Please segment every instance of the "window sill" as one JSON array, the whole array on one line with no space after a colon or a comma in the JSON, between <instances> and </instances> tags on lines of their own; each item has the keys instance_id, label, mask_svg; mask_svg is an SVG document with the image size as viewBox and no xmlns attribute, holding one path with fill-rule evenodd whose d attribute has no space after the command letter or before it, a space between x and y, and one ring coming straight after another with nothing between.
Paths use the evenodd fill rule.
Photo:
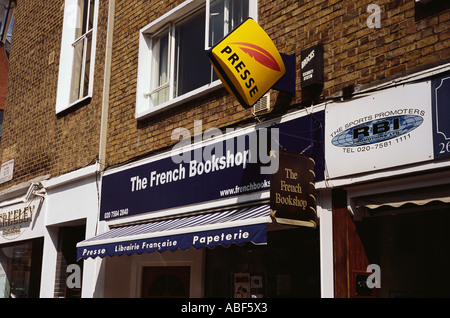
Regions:
<instances>
[{"instance_id":1,"label":"window sill","mask_svg":"<svg viewBox=\"0 0 450 318\"><path fill-rule=\"evenodd\" d=\"M140 112L136 112L135 117L138 120L142 120L154 115L155 115L173 108L179 105L200 97L212 92L224 86L222 84L221 80L217 80L209 84L201 87L197 89L166 102L145 111Z\"/></svg>"},{"instance_id":2,"label":"window sill","mask_svg":"<svg viewBox=\"0 0 450 318\"><path fill-rule=\"evenodd\" d=\"M57 109L56 114L58 115L63 113L71 109L75 108L80 105L83 105L89 101L92 97L89 93L88 95L69 104L65 107L63 107L59 109Z\"/></svg>"}]
</instances>

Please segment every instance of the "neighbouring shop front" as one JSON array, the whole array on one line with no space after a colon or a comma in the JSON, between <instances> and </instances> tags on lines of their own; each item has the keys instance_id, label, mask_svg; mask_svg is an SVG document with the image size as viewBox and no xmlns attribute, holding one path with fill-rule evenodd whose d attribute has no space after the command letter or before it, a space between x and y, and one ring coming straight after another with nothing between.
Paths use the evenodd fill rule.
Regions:
<instances>
[{"instance_id":1,"label":"neighbouring shop front","mask_svg":"<svg viewBox=\"0 0 450 318\"><path fill-rule=\"evenodd\" d=\"M0 298L28 298L39 297L41 286L41 274L43 255L44 229L44 222L43 207L44 201L43 197L35 195L39 191L38 183L26 183L18 186L9 190L3 191L0 195L3 200L0 204Z\"/></svg>"},{"instance_id":2,"label":"neighbouring shop front","mask_svg":"<svg viewBox=\"0 0 450 318\"><path fill-rule=\"evenodd\" d=\"M450 281L443 273L449 260L450 236L447 230L450 212L450 116L450 76L429 71L428 78L407 82L346 102L329 105L326 115L326 158L330 185L334 186L333 197L333 211L335 255L336 297L450 297L449 293L445 287ZM368 276L374 273L378 281L376 285L369 288L367 284ZM376 265L376 270L367 271L369 264Z\"/></svg>"},{"instance_id":3,"label":"neighbouring shop front","mask_svg":"<svg viewBox=\"0 0 450 318\"><path fill-rule=\"evenodd\" d=\"M79 258L101 260L102 266L96 289L105 297L321 297L320 246L320 227L317 211L322 207L314 200L322 195L315 188L313 210L306 207L306 200L299 199L294 195L301 191L300 179L305 178L290 168L283 171L294 181L291 186L284 180L279 182L286 193L283 201L298 206L303 202L305 210L314 211L304 219L287 222L281 210L274 211L271 201L271 171L278 171L278 158L274 159L272 150L293 152L313 159L312 180L323 180L323 130L324 110L320 107L309 112L302 110L260 125L237 129L230 129L220 133L216 130L214 139L205 134L194 137L199 142L178 144L169 152L106 171L102 179L99 234L77 244Z\"/></svg>"}]
</instances>

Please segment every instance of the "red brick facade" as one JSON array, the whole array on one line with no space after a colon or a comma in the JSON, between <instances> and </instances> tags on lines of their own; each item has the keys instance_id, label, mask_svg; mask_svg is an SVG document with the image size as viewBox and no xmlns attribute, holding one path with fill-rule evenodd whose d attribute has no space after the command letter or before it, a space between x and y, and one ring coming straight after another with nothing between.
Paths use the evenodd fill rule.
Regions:
<instances>
[{"instance_id":1,"label":"red brick facade","mask_svg":"<svg viewBox=\"0 0 450 318\"><path fill-rule=\"evenodd\" d=\"M325 82L320 99L326 99L340 94L345 87L351 86L358 87L448 61L450 56L450 12L447 10L416 22L414 1L404 0L386 0L377 2L381 10L381 28L369 28L367 22L372 12L366 12L371 0L357 1L344 0L300 1L263 1L258 1L258 22L269 35L282 53L295 54L297 58L297 72L296 94L292 99L287 99L274 91L271 97L276 109L295 109L303 102L300 84L300 51L320 43L324 44L324 66ZM203 120L203 129L236 125L245 120L253 120L250 110L245 110L223 89L142 121L136 120L134 116L138 57L139 30L184 1L168 1L162 6L156 1L117 1L116 6L111 86L107 158L109 164L115 165L171 145L171 131L177 127L185 127L192 130L194 119Z\"/></svg>"},{"instance_id":2,"label":"red brick facade","mask_svg":"<svg viewBox=\"0 0 450 318\"><path fill-rule=\"evenodd\" d=\"M56 176L78 169L94 161L98 155L104 60L107 10L108 1L100 1L96 59L94 79L94 92L91 100L58 116L55 110L64 8L64 0L43 1L19 0L15 10L14 23L14 35L11 45L8 79L8 87L2 139L0 147L1 163L15 158L13 180L1 185L1 189L29 180L38 176L50 174Z\"/></svg>"},{"instance_id":3,"label":"red brick facade","mask_svg":"<svg viewBox=\"0 0 450 318\"><path fill-rule=\"evenodd\" d=\"M348 87L358 89L436 66L450 63L450 8L423 18L417 18L415 0L315 0L258 0L258 22L273 40L280 52L296 56L296 90L293 96L275 90L271 90L271 112L255 119L250 109L244 109L222 86L211 92L142 119L135 118L140 38L140 30L166 13L182 4L185 0L115 0L111 64L106 66L110 71L109 96L103 96L105 79L105 62L109 0L99 0L99 7L93 93L93 97L57 115L55 108L57 97L59 69L65 0L38 1L34 0L18 0L14 18L14 32L8 68L7 92L4 96L5 64L0 50L0 110L5 99L3 130L0 146L0 164L14 158L14 178L0 185L0 191L9 190L14 186L44 175L58 176L92 164L99 159L102 116L107 116L106 145L106 167L118 166L133 160L170 149L178 141L170 139L174 128L183 127L194 131L194 121L201 120L203 130L213 127L221 128L237 127L271 118L311 105L310 93L301 88L301 52L320 43L324 46L324 85L314 103L339 98ZM348 297L348 262L347 251L361 249L359 239L350 237L355 231L344 202L334 202L335 229L342 225L338 238L351 241L334 249L344 257L334 260L335 271L336 297ZM380 27L371 27L373 12L367 10L373 3L380 9ZM354 257L359 263L350 265L355 267L366 266L366 261ZM107 109L107 114L102 114L103 109Z\"/></svg>"},{"instance_id":4,"label":"red brick facade","mask_svg":"<svg viewBox=\"0 0 450 318\"><path fill-rule=\"evenodd\" d=\"M339 94L346 87L364 85L447 61L450 55L450 31L448 27L450 14L448 10L418 21L415 20L414 1L402 0L382 1L378 3L381 10L381 28L368 28L367 23L370 13L366 10L371 1L329 0L317 1L258 1L258 22L266 31L282 53L297 55L297 79L295 96L289 99L274 90L271 97L275 112L298 108L303 101L300 83L300 51L323 42L325 83L320 98L326 99ZM98 154L107 13L107 1L100 1L96 65L94 80L94 92L92 100L61 115L55 115L55 107L64 2L55 0L36 3L29 0L21 0L16 8L9 75L10 81L6 101L4 129L1 147L2 162L15 158L14 184L42 174L58 175L81 167L96 159ZM193 130L194 120L202 120L203 128L232 126L244 121L254 121L250 110L244 110L224 88L144 120L136 120L135 113L139 36L140 29L184 1L165 1L163 7L160 1L116 1L111 76L107 149L107 165L116 165L170 146L175 142L170 139L173 129L180 126Z\"/></svg>"}]
</instances>

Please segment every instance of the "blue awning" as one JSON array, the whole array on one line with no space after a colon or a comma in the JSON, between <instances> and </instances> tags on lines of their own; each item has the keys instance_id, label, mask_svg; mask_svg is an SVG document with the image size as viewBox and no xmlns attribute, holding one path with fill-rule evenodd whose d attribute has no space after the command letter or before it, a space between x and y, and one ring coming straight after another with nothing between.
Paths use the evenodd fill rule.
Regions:
<instances>
[{"instance_id":1,"label":"blue awning","mask_svg":"<svg viewBox=\"0 0 450 318\"><path fill-rule=\"evenodd\" d=\"M256 244L267 244L267 223L271 222L269 204L255 207L240 209L169 219L153 222L126 226L114 228L104 233L83 241L77 244L77 258L82 259L120 255L127 255L157 252L168 250L174 251L178 249L184 250L193 247L197 249L204 247L212 248L219 245L227 246L233 244L241 244L249 242Z\"/></svg>"}]
</instances>

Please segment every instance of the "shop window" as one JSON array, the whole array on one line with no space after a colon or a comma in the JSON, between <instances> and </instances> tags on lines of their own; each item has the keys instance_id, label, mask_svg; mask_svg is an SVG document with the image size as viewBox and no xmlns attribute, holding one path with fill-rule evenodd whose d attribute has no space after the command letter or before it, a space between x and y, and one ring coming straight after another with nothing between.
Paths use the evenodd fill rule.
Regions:
<instances>
[{"instance_id":1,"label":"shop window","mask_svg":"<svg viewBox=\"0 0 450 318\"><path fill-rule=\"evenodd\" d=\"M216 247L212 250L207 249L206 260L206 277L205 296L217 298L281 298L308 297L320 297L320 264L318 231L316 229L298 228L298 229L268 232L268 242L266 246L257 246L250 243L243 246Z\"/></svg>"},{"instance_id":2,"label":"shop window","mask_svg":"<svg viewBox=\"0 0 450 318\"><path fill-rule=\"evenodd\" d=\"M190 266L154 266L152 267L144 267L142 270L142 289L141 296L144 298L189 298L190 280Z\"/></svg>"},{"instance_id":3,"label":"shop window","mask_svg":"<svg viewBox=\"0 0 450 318\"><path fill-rule=\"evenodd\" d=\"M40 283L42 262L43 238L20 242L0 246L0 298L35 298L39 297L40 289Z\"/></svg>"},{"instance_id":4,"label":"shop window","mask_svg":"<svg viewBox=\"0 0 450 318\"><path fill-rule=\"evenodd\" d=\"M400 208L381 208L374 210L373 217L367 217L356 223L358 232L365 249L369 263L380 265L381 288L375 290L377 297L386 298L423 298L430 297L435 298L450 297L450 292L447 287L450 283L450 277L445 274L450 260L450 233L447 228L450 221L450 205L436 201L422 206L407 203Z\"/></svg>"},{"instance_id":5,"label":"shop window","mask_svg":"<svg viewBox=\"0 0 450 318\"><path fill-rule=\"evenodd\" d=\"M149 25L141 31L138 72L136 117L140 118L164 109L203 94L221 83L215 74L205 50L216 43L248 17L256 17L256 0L213 0L203 1L187 1L159 19Z\"/></svg>"},{"instance_id":6,"label":"shop window","mask_svg":"<svg viewBox=\"0 0 450 318\"><path fill-rule=\"evenodd\" d=\"M63 30L61 47L60 64L58 82L58 90L56 108L57 113L61 112L91 97L93 89L94 60L95 54L96 32L98 8L98 0L66 0L65 5Z\"/></svg>"}]
</instances>

